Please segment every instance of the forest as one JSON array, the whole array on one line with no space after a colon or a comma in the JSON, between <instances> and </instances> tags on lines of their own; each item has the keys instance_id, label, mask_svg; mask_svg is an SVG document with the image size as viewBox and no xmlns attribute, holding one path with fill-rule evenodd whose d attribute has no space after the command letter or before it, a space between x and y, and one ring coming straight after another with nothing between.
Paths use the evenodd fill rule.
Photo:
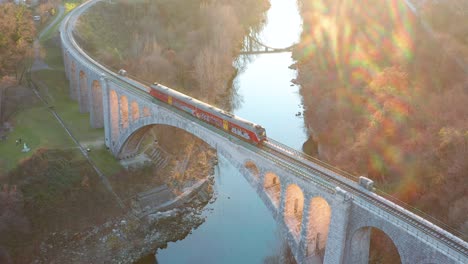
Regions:
<instances>
[{"instance_id":1,"label":"forest","mask_svg":"<svg viewBox=\"0 0 468 264\"><path fill-rule=\"evenodd\" d=\"M448 224L464 234L468 234L466 181L468 170L468 87L467 66L462 64L468 56L455 46L467 47L468 27L462 21L466 21L467 1L426 1L424 6L418 7L423 15L417 16L400 0L377 1L363 1L357 6L351 1L301 1L300 10L304 20L304 30L300 40L293 53L298 71L297 81L300 85L305 107L305 121L309 134L319 145L317 153L319 158L358 175L364 175L376 181L378 188Z\"/></svg>"},{"instance_id":2,"label":"forest","mask_svg":"<svg viewBox=\"0 0 468 264\"><path fill-rule=\"evenodd\" d=\"M260 26L263 21L262 16L269 6L267 0L219 1L121 1L108 6L98 5L81 21L77 35L87 49L96 54L99 61L118 69L123 68L139 78L177 87L198 97L223 104L223 94L230 92L229 80L236 74L231 62L242 47L243 39L251 27ZM47 258L62 254L67 243L79 240L78 234L92 225L99 225L122 214L122 210L111 204L112 200L92 169L78 153L69 150L69 145L65 144L57 149L40 148L7 173L0 170L0 263L26 263L43 256L42 262L48 263ZM10 4L0 4L0 91L0 111L2 107L3 90L12 91L28 69L34 56L33 43L44 23L33 20L33 15L45 16L53 4L40 6L33 10L23 5ZM173 153L175 161L171 161L166 171L160 171L156 175L164 175L170 188L176 192L185 187L198 175L205 177L211 173L213 155L197 141L168 131L173 138L159 141L163 147L166 142L183 144L186 148L180 148L184 160ZM140 172L129 171L108 172L111 183L121 197L133 196L129 190L136 192L155 184L152 170ZM60 54L55 49L59 44L57 32L52 30L50 40L45 41L45 60ZM42 123L48 117L47 108L39 107L30 111L35 115L27 116L38 120L25 119L27 124ZM47 71L45 82L62 78L63 67L60 57L59 70ZM167 176L177 164L192 159L196 162L185 162L186 173L175 172L172 178ZM192 226L186 224L175 232L167 227L170 237L180 232L189 233ZM61 127L50 126L46 134L60 133ZM57 85L47 90L52 93L55 88L67 90L67 86L57 81ZM9 118L9 122L19 127L17 119ZM4 168L3 155L0 162L0 169ZM18 151L13 139L12 151ZM93 149L92 155L98 155L98 149ZM63 246L42 246L46 243ZM61 139L55 138L53 142L59 143ZM206 165L206 170L201 169L202 163ZM6 142L11 143L10 133ZM55 109L61 109L56 101ZM9 98L8 104L16 102ZM68 109L76 106L70 103ZM37 101L30 104L36 107ZM34 134L42 132L37 129Z\"/></svg>"},{"instance_id":3,"label":"forest","mask_svg":"<svg viewBox=\"0 0 468 264\"><path fill-rule=\"evenodd\" d=\"M158 82L213 104L229 109L231 103L225 100L232 87L231 83L236 71L232 64L242 47L244 37L251 29L260 28L264 19L264 13L269 7L269 0L229 0L217 1L197 0L193 1L173 0L153 1L120 1L118 5L99 4L88 13L81 17L77 34L78 38L83 46L100 61L114 69L125 68L130 75L149 82Z\"/></svg>"}]
</instances>

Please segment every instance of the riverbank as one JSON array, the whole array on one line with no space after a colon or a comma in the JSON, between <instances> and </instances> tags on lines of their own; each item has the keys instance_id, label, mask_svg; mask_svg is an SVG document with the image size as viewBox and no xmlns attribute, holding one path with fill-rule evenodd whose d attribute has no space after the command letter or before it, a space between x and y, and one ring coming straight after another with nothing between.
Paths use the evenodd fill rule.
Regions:
<instances>
[{"instance_id":1,"label":"riverbank","mask_svg":"<svg viewBox=\"0 0 468 264\"><path fill-rule=\"evenodd\" d=\"M125 69L129 76L152 83L156 81L196 98L227 110L232 108L230 100L226 100L234 92L231 81L237 72L232 63L237 58L244 44L244 37L252 30L254 35L261 27L264 19L263 15L269 6L269 0L245 0L217 2L209 2L198 0L188 2L181 0L176 0L169 2L158 2L150 3L118 1L112 5L101 1L79 19L75 35L78 42L87 52L107 67L114 70ZM133 36L127 39L120 36Z\"/></svg>"},{"instance_id":2,"label":"riverbank","mask_svg":"<svg viewBox=\"0 0 468 264\"><path fill-rule=\"evenodd\" d=\"M89 114L79 114L78 104L67 97L69 84L64 75L63 60L55 31L55 37L48 38L43 44L45 55L43 63L48 69L40 69L32 74L32 79L38 86L38 92L45 101L38 100L31 89L26 87L15 87L7 92L10 117L9 120L10 128L5 140L0 143L0 153L9 153L0 157L0 236L0 263L29 263L35 261L42 263L70 263L69 258L79 263L88 262L78 257L86 254L87 260L92 260L93 256L86 253L86 248L77 258L73 257L79 249L76 245L89 244L94 238L97 249L104 238L108 247L100 249L115 251L115 246L120 245L113 230L119 225L123 228L120 234L136 242L134 251L141 250L139 254L129 252L129 258L134 257L131 262L163 245L165 239L169 241L176 240L202 222L196 218L196 210L211 199L211 182L207 181L202 189L197 188L190 191L200 194L194 197L188 196L171 205L183 208L166 216L152 216L151 220L139 220L137 225L131 206L132 201L137 194L164 184L170 187L169 191L177 195L180 189L195 184L196 180L205 179L211 175L215 159L213 151L202 147L195 150L190 157L173 150L175 160L187 160L187 172L183 171L184 178L171 177L175 163L171 163L163 169L149 166L126 170L119 164L105 148L102 129L92 129L89 125ZM66 126L80 144L90 148L89 157L107 177L109 182L126 206L121 208L77 147L50 112L50 106L60 116ZM137 243L149 232L159 232L153 228L160 228L166 230L168 234L154 235L155 243L149 243L150 251L146 251ZM111 259L115 254L101 254L95 253L103 262L115 262ZM14 142L19 139L31 149L28 153L21 152L22 145ZM174 221L180 223L180 232L170 232ZM203 157L208 162L201 164L198 160ZM125 259L125 255L119 255L119 259ZM197 168L193 169L191 164L196 164ZM63 255L62 251L69 253Z\"/></svg>"},{"instance_id":3,"label":"riverbank","mask_svg":"<svg viewBox=\"0 0 468 264\"><path fill-rule=\"evenodd\" d=\"M443 51L419 19L403 1L379 2L364 1L358 6L338 1L318 1L319 4L302 1L301 12L304 19L304 31L300 44L295 47L293 55L297 62L298 75L296 82L301 85L301 94L304 99L305 113L304 118L311 140L304 150L333 165L358 175L365 175L375 181L377 188L423 211L466 234L468 230L468 222L463 212L467 210L466 185L462 184L468 170L468 163L465 157L468 144L468 112L466 106L468 96L466 92L467 76L463 69ZM381 258L377 250L370 253L373 260ZM373 239L370 244L380 246L384 244ZM313 139L319 143L314 147Z\"/></svg>"},{"instance_id":4,"label":"riverbank","mask_svg":"<svg viewBox=\"0 0 468 264\"><path fill-rule=\"evenodd\" d=\"M110 220L100 225L91 227L81 232L72 234L66 232L54 233L41 244L41 256L36 259L36 263L133 263L154 252L159 248L164 248L168 242L175 241L182 239L204 222L204 218L201 214L201 210L212 198L212 192L211 183L208 182L195 191L177 198L173 201L169 201L173 206L167 207L165 211L153 213L139 218L132 212Z\"/></svg>"}]
</instances>

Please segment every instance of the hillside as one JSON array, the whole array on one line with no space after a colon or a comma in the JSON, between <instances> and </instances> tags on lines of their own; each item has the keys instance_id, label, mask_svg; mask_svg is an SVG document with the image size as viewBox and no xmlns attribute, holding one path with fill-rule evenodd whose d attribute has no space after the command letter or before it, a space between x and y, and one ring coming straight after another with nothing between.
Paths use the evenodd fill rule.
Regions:
<instances>
[{"instance_id":1,"label":"hillside","mask_svg":"<svg viewBox=\"0 0 468 264\"><path fill-rule=\"evenodd\" d=\"M96 58L116 70L123 68L131 75L144 80L161 83L179 90L201 99L229 109L230 102L223 101L232 90L231 82L237 72L232 63L236 58L243 44L244 37L251 29L255 30L261 27L265 11L269 8L269 0L241 0L205 1L161 0L159 1L119 1L115 4L100 3L80 19L77 34L81 45Z\"/></svg>"},{"instance_id":2,"label":"hillside","mask_svg":"<svg viewBox=\"0 0 468 264\"><path fill-rule=\"evenodd\" d=\"M436 41L401 0L386 1L363 1L359 7L348 1L302 1L301 11L304 19L304 30L300 44L294 49L294 57L297 61L298 74L297 81L300 85L306 108L305 119L311 137L318 141L318 157L358 175L365 175L376 181L379 188L455 227L464 234L468 234L468 220L466 216L468 201L466 182L468 175L468 90L468 77L459 65L445 51L445 43ZM465 28L464 37L468 34Z\"/></svg>"}]
</instances>

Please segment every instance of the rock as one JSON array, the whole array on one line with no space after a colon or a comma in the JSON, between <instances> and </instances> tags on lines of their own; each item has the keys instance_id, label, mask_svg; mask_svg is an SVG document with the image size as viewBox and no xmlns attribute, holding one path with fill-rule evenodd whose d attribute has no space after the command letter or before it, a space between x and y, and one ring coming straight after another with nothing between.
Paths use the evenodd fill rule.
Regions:
<instances>
[{"instance_id":1,"label":"rock","mask_svg":"<svg viewBox=\"0 0 468 264\"><path fill-rule=\"evenodd\" d=\"M147 220L151 223L153 223L161 219L166 218L175 217L177 214L179 210L178 209L175 209L171 210L163 212L158 212L153 214L149 214L147 217Z\"/></svg>"}]
</instances>

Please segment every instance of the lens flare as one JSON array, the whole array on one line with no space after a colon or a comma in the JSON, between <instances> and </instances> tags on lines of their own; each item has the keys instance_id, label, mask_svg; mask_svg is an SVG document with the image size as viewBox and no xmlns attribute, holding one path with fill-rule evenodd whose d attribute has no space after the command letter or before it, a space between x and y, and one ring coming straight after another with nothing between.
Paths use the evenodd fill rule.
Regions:
<instances>
[{"instance_id":1,"label":"lens flare","mask_svg":"<svg viewBox=\"0 0 468 264\"><path fill-rule=\"evenodd\" d=\"M407 125L408 121L411 116L411 99L417 91L412 87L404 70L400 68L411 62L414 54L413 27L416 18L402 0L369 1L341 0L304 0L304 30L301 43L297 50L303 54L296 54L300 62L312 62L311 72L305 73L325 80L320 83L321 87L317 87L318 95L327 94L335 99L333 107L338 116L354 110L352 114L366 117L362 122L368 127L366 136L350 135L352 129L346 130L346 126L329 124L329 128L338 130L349 138L365 138L367 142L368 170L382 176L388 172L402 172L405 161L412 149L411 147L402 148L396 144L402 136L412 135L416 137L421 134L411 132ZM326 87L328 80L334 83L331 89ZM327 138L329 143L334 138Z\"/></svg>"}]
</instances>

